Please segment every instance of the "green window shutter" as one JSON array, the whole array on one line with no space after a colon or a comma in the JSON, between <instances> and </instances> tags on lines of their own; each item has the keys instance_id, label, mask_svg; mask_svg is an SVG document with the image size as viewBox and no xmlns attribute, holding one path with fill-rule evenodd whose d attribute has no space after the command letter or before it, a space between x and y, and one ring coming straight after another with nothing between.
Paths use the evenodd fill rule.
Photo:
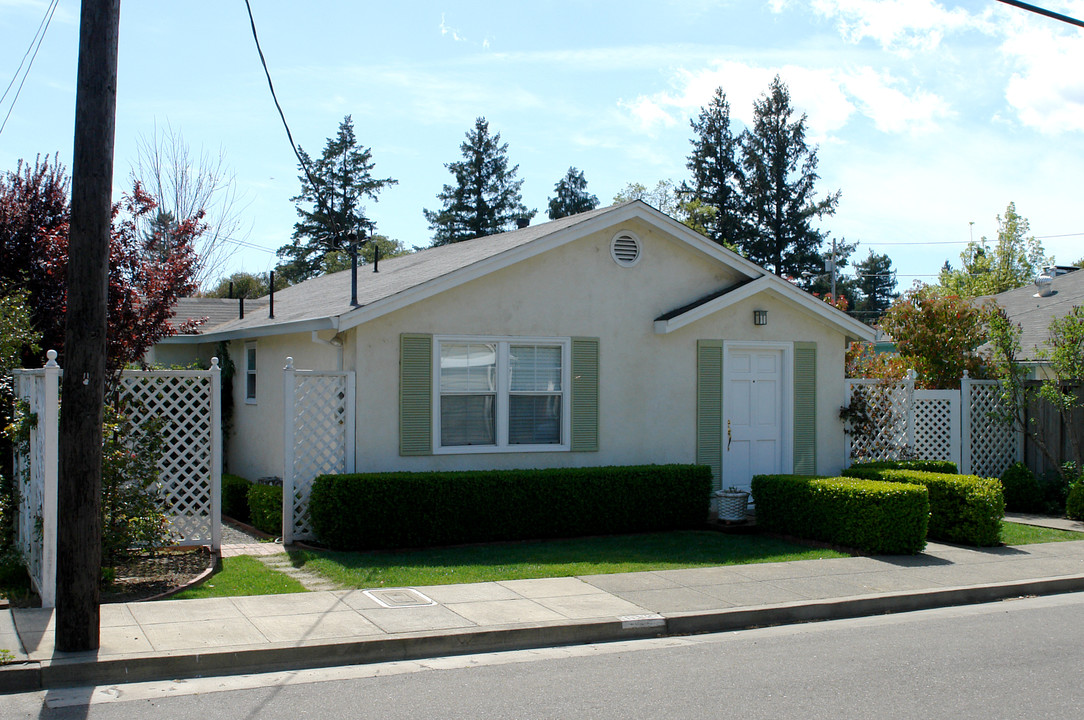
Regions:
<instances>
[{"instance_id":1,"label":"green window shutter","mask_svg":"<svg viewBox=\"0 0 1084 720\"><path fill-rule=\"evenodd\" d=\"M400 456L432 455L432 335L402 334L400 338Z\"/></svg>"},{"instance_id":2,"label":"green window shutter","mask_svg":"<svg viewBox=\"0 0 1084 720\"><path fill-rule=\"evenodd\" d=\"M721 340L698 340L697 345L697 394L696 463L711 466L714 482L713 489L721 489L722 466L723 378L723 349Z\"/></svg>"},{"instance_id":3,"label":"green window shutter","mask_svg":"<svg viewBox=\"0 0 1084 720\"><path fill-rule=\"evenodd\" d=\"M793 358L794 368L794 408L793 431L794 444L793 459L793 470L795 474L816 475L816 427L817 423L816 412L816 343L808 342L795 342Z\"/></svg>"},{"instance_id":4,"label":"green window shutter","mask_svg":"<svg viewBox=\"0 0 1084 720\"><path fill-rule=\"evenodd\" d=\"M571 441L570 446L572 451L598 451L599 447L598 429L599 425L599 338L571 338Z\"/></svg>"}]
</instances>

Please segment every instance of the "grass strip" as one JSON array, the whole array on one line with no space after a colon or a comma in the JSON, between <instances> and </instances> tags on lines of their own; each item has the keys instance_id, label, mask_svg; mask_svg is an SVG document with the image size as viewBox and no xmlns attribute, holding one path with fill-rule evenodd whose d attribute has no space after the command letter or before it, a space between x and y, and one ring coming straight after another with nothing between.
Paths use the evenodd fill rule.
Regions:
<instances>
[{"instance_id":1,"label":"grass strip","mask_svg":"<svg viewBox=\"0 0 1084 720\"><path fill-rule=\"evenodd\" d=\"M220 570L198 586L185 590L169 599L188 599L295 593L306 592L305 588L297 580L270 568L258 559L248 556L222 558Z\"/></svg>"},{"instance_id":2,"label":"grass strip","mask_svg":"<svg viewBox=\"0 0 1084 720\"><path fill-rule=\"evenodd\" d=\"M673 532L495 544L374 553L294 551L290 553L293 564L318 573L346 587L363 588L450 584L647 571L840 557L847 555L830 549L815 548L772 537L757 535L733 535L707 531L679 531Z\"/></svg>"},{"instance_id":3,"label":"grass strip","mask_svg":"<svg viewBox=\"0 0 1084 720\"><path fill-rule=\"evenodd\" d=\"M1003 521L1001 531L1001 542L1009 546L1056 542L1084 540L1084 533L1043 527Z\"/></svg>"}]
</instances>

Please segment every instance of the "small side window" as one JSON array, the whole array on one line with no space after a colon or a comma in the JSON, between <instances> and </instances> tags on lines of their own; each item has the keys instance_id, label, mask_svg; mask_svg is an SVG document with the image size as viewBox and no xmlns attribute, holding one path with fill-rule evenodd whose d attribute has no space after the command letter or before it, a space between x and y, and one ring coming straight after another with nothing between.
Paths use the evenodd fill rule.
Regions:
<instances>
[{"instance_id":1,"label":"small side window","mask_svg":"<svg viewBox=\"0 0 1084 720\"><path fill-rule=\"evenodd\" d=\"M257 348L255 342L249 342L245 344L245 402L249 404L256 404L257 377Z\"/></svg>"}]
</instances>

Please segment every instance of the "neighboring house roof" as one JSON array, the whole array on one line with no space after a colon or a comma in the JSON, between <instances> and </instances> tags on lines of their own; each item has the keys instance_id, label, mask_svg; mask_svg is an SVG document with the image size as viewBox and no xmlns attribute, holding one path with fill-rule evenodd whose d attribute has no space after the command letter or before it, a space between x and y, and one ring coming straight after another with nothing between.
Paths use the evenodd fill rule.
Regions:
<instances>
[{"instance_id":1,"label":"neighboring house roof","mask_svg":"<svg viewBox=\"0 0 1084 720\"><path fill-rule=\"evenodd\" d=\"M641 201L635 200L500 234L428 249L380 261L378 273L369 264L358 270L357 307L350 307L350 270L314 278L274 293L274 318L270 318L267 304L250 314L246 303L246 316L218 324L207 323L194 335L179 335L164 339L163 343L202 342L321 330L343 331L383 315L619 223L637 219L649 223L738 272L745 279L706 298L659 318L670 326L656 324L656 332L668 332L720 308L749 292L738 288L771 289L834 324L850 337L872 340L872 332L866 326L735 253L715 243Z\"/></svg>"},{"instance_id":2,"label":"neighboring house roof","mask_svg":"<svg viewBox=\"0 0 1084 720\"><path fill-rule=\"evenodd\" d=\"M205 333L218 326L238 318L240 313L240 299L190 297L179 299L175 307L175 316L169 320L169 325L175 329L187 320L204 320L197 328L197 333ZM245 312L257 311L261 308L266 308L268 301L267 297L245 300Z\"/></svg>"},{"instance_id":3,"label":"neighboring house roof","mask_svg":"<svg viewBox=\"0 0 1084 720\"><path fill-rule=\"evenodd\" d=\"M1039 359L1036 352L1037 348L1045 348L1049 336L1048 331L1052 320L1066 315L1073 307L1084 305L1084 270L1057 275L1051 279L1051 293L1046 296L1040 296L1034 284L993 295L976 298L976 303L981 305L991 300L1001 307L1012 322L1021 328L1020 345L1020 361L1034 361Z\"/></svg>"}]
</instances>

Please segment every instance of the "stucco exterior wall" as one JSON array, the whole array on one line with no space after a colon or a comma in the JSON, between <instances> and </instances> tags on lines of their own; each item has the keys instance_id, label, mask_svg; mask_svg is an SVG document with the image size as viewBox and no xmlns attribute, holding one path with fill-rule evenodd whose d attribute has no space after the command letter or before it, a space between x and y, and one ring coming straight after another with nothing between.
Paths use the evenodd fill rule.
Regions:
<instances>
[{"instance_id":1,"label":"stucco exterior wall","mask_svg":"<svg viewBox=\"0 0 1084 720\"><path fill-rule=\"evenodd\" d=\"M654 319L737 282L741 276L644 223L634 221L591 235L364 324L345 337L357 362L357 470L368 471L570 466L682 462L696 461L696 345L698 339L753 340L768 342L812 341L817 343L818 393L818 472L835 472L843 463L843 435L837 412L843 398L843 335L809 312L796 311L793 303L766 292L664 336L654 333ZM496 453L399 457L399 333L550 337L588 336L600 338L599 452ZM642 258L633 268L619 267L610 256L610 239L620 230L632 230L642 241ZM753 326L753 308L769 310L768 326ZM274 344L274 352L285 357L286 345Z\"/></svg>"}]
</instances>

